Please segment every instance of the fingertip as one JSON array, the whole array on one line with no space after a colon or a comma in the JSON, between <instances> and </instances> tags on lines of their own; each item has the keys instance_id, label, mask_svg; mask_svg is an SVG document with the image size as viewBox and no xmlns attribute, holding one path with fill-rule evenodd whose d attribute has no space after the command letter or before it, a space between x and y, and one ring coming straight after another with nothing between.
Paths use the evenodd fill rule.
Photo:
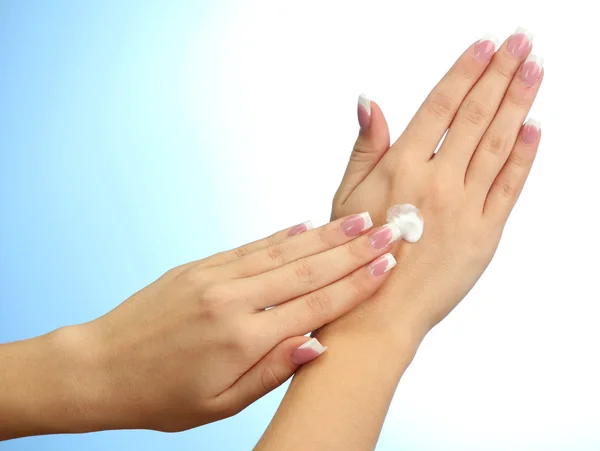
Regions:
<instances>
[{"instance_id":1,"label":"fingertip","mask_svg":"<svg viewBox=\"0 0 600 451\"><path fill-rule=\"evenodd\" d=\"M532 118L529 118L522 127L521 132L521 139L523 143L528 145L536 143L540 139L541 135L541 126L540 122Z\"/></svg>"},{"instance_id":2,"label":"fingertip","mask_svg":"<svg viewBox=\"0 0 600 451\"><path fill-rule=\"evenodd\" d=\"M361 133L368 131L370 127L371 123L371 102L369 98L364 94L360 94L358 98L357 111L357 116Z\"/></svg>"},{"instance_id":3,"label":"fingertip","mask_svg":"<svg viewBox=\"0 0 600 451\"><path fill-rule=\"evenodd\" d=\"M288 232L287 236L289 237L297 235L313 229L314 229L314 226L311 220L309 220L302 223L292 227Z\"/></svg>"},{"instance_id":4,"label":"fingertip","mask_svg":"<svg viewBox=\"0 0 600 451\"><path fill-rule=\"evenodd\" d=\"M315 338L310 338L304 343L295 349L292 353L290 357L291 361L294 365L299 366L307 363L314 360L324 353L328 348L324 346Z\"/></svg>"},{"instance_id":5,"label":"fingertip","mask_svg":"<svg viewBox=\"0 0 600 451\"><path fill-rule=\"evenodd\" d=\"M390 253L386 253L373 261L369 264L367 268L370 275L374 278L378 278L389 272L393 268L396 266L397 262L393 255Z\"/></svg>"}]
</instances>

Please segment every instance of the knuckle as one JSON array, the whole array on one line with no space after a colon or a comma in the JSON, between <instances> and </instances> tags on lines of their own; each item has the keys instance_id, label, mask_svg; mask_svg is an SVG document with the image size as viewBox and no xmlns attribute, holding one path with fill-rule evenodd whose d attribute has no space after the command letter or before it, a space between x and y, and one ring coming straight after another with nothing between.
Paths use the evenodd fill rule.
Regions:
<instances>
[{"instance_id":1,"label":"knuckle","mask_svg":"<svg viewBox=\"0 0 600 451\"><path fill-rule=\"evenodd\" d=\"M430 184L425 195L425 203L435 211L439 211L440 209L452 204L452 182L445 176L437 175Z\"/></svg>"},{"instance_id":2,"label":"knuckle","mask_svg":"<svg viewBox=\"0 0 600 451\"><path fill-rule=\"evenodd\" d=\"M201 311L203 316L212 316L210 317L219 316L231 302L231 297L224 285L215 284L206 288L202 294L201 299Z\"/></svg>"},{"instance_id":3,"label":"knuckle","mask_svg":"<svg viewBox=\"0 0 600 451\"><path fill-rule=\"evenodd\" d=\"M516 191L516 189L513 183L512 183L508 180L501 180L498 185L498 189L501 196L508 198L512 198L514 195Z\"/></svg>"},{"instance_id":4,"label":"knuckle","mask_svg":"<svg viewBox=\"0 0 600 451\"><path fill-rule=\"evenodd\" d=\"M525 156L518 152L513 151L510 156L509 159L509 164L518 169L527 169L531 164L531 160L525 157Z\"/></svg>"},{"instance_id":5,"label":"knuckle","mask_svg":"<svg viewBox=\"0 0 600 451\"><path fill-rule=\"evenodd\" d=\"M311 286L318 284L320 278L318 272L316 265L313 261L309 260L303 260L295 265L294 270L296 276L299 280L308 285Z\"/></svg>"},{"instance_id":6,"label":"knuckle","mask_svg":"<svg viewBox=\"0 0 600 451\"><path fill-rule=\"evenodd\" d=\"M226 325L222 325L223 340L224 346L226 351L231 353L241 360L244 360L254 354L255 350L252 344L252 337L257 337L246 331L243 322L239 320L233 321L228 320Z\"/></svg>"},{"instance_id":7,"label":"knuckle","mask_svg":"<svg viewBox=\"0 0 600 451\"><path fill-rule=\"evenodd\" d=\"M521 108L525 107L532 102L531 96L523 89L513 85L508 91L506 95L507 101L511 104L517 107Z\"/></svg>"},{"instance_id":8,"label":"knuckle","mask_svg":"<svg viewBox=\"0 0 600 451\"><path fill-rule=\"evenodd\" d=\"M330 311L331 313L332 303L330 297L326 290L320 290L309 294L304 297L304 300L309 311L312 317L322 318L323 317L329 317Z\"/></svg>"},{"instance_id":9,"label":"knuckle","mask_svg":"<svg viewBox=\"0 0 600 451\"><path fill-rule=\"evenodd\" d=\"M282 384L282 383L286 381L279 377L273 369L269 366L268 366L262 370L260 374L260 381L262 389L265 393L269 392L273 390Z\"/></svg>"},{"instance_id":10,"label":"knuckle","mask_svg":"<svg viewBox=\"0 0 600 451\"><path fill-rule=\"evenodd\" d=\"M449 96L440 92L436 91L432 93L430 98L428 102L428 108L431 113L439 118L447 118L451 116L455 113L457 106L456 102Z\"/></svg>"},{"instance_id":11,"label":"knuckle","mask_svg":"<svg viewBox=\"0 0 600 451\"><path fill-rule=\"evenodd\" d=\"M505 137L501 134L496 132L491 132L486 138L484 142L484 148L490 153L497 156L503 155L505 153L507 146L507 141Z\"/></svg>"},{"instance_id":12,"label":"knuckle","mask_svg":"<svg viewBox=\"0 0 600 451\"><path fill-rule=\"evenodd\" d=\"M192 290L199 289L205 286L207 282L207 275L206 270L197 268L193 266L188 266L188 267L181 269L175 274L175 278L177 281L182 286Z\"/></svg>"},{"instance_id":13,"label":"knuckle","mask_svg":"<svg viewBox=\"0 0 600 451\"><path fill-rule=\"evenodd\" d=\"M466 103L464 108L462 116L468 122L474 125L480 125L485 124L489 121L490 117L490 113L488 109L481 103L476 101L471 100Z\"/></svg>"},{"instance_id":14,"label":"knuckle","mask_svg":"<svg viewBox=\"0 0 600 451\"><path fill-rule=\"evenodd\" d=\"M268 246L276 246L280 241L277 235L278 234L274 234L272 235L271 235L266 238L266 242Z\"/></svg>"},{"instance_id":15,"label":"knuckle","mask_svg":"<svg viewBox=\"0 0 600 451\"><path fill-rule=\"evenodd\" d=\"M330 226L325 226L327 227L321 227L317 229L317 236L320 243L326 248L332 247L332 242L330 234Z\"/></svg>"},{"instance_id":16,"label":"knuckle","mask_svg":"<svg viewBox=\"0 0 600 451\"><path fill-rule=\"evenodd\" d=\"M346 293L349 301L354 301L360 298L364 295L367 290L368 286L367 279L358 275L360 273L355 273L348 277L348 281L346 289Z\"/></svg>"},{"instance_id":17,"label":"knuckle","mask_svg":"<svg viewBox=\"0 0 600 451\"><path fill-rule=\"evenodd\" d=\"M284 258L284 254L285 252L283 244L277 244L270 247L267 252L268 258L272 261L278 266L282 266L285 263Z\"/></svg>"},{"instance_id":18,"label":"knuckle","mask_svg":"<svg viewBox=\"0 0 600 451\"><path fill-rule=\"evenodd\" d=\"M373 150L372 145L365 140L361 137L359 137L354 147L350 157L350 162L355 162L360 163L367 162L372 160Z\"/></svg>"},{"instance_id":19,"label":"knuckle","mask_svg":"<svg viewBox=\"0 0 600 451\"><path fill-rule=\"evenodd\" d=\"M242 258L251 253L251 250L246 246L248 245L244 245L233 250L234 254L238 259Z\"/></svg>"},{"instance_id":20,"label":"knuckle","mask_svg":"<svg viewBox=\"0 0 600 451\"><path fill-rule=\"evenodd\" d=\"M349 257L350 261L357 263L362 263L365 258L365 251L364 242L361 238L361 240L354 240L349 242L344 245L345 250L345 254Z\"/></svg>"}]
</instances>

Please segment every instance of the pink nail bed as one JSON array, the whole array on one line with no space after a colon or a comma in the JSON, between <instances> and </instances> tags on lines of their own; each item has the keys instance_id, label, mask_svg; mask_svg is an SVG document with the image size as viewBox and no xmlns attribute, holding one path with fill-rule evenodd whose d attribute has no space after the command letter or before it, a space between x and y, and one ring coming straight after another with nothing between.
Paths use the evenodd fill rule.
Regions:
<instances>
[{"instance_id":1,"label":"pink nail bed","mask_svg":"<svg viewBox=\"0 0 600 451\"><path fill-rule=\"evenodd\" d=\"M527 144L531 144L537 141L539 137L540 133L540 125L538 121L532 119L528 119L524 125L521 133L522 141Z\"/></svg>"},{"instance_id":2,"label":"pink nail bed","mask_svg":"<svg viewBox=\"0 0 600 451\"><path fill-rule=\"evenodd\" d=\"M309 362L315 359L323 353L327 348L322 345L316 338L313 338L308 341L293 351L291 356L291 360L294 365L301 365Z\"/></svg>"},{"instance_id":3,"label":"pink nail bed","mask_svg":"<svg viewBox=\"0 0 600 451\"><path fill-rule=\"evenodd\" d=\"M360 94L358 101L357 112L359 125L361 130L365 131L370 128L371 118L371 112L370 99L364 94Z\"/></svg>"},{"instance_id":4,"label":"pink nail bed","mask_svg":"<svg viewBox=\"0 0 600 451\"><path fill-rule=\"evenodd\" d=\"M526 30L522 28L518 28L512 36L508 39L507 44L507 51L516 57L520 58L525 56L529 50L533 39L533 35Z\"/></svg>"},{"instance_id":5,"label":"pink nail bed","mask_svg":"<svg viewBox=\"0 0 600 451\"><path fill-rule=\"evenodd\" d=\"M390 270L396 265L396 261L392 254L388 253L381 256L368 265L368 269L370 273L373 277L378 277L382 275Z\"/></svg>"},{"instance_id":6,"label":"pink nail bed","mask_svg":"<svg viewBox=\"0 0 600 451\"><path fill-rule=\"evenodd\" d=\"M476 43L474 49L476 58L482 61L489 61L495 53L496 44L493 38L485 37Z\"/></svg>"},{"instance_id":7,"label":"pink nail bed","mask_svg":"<svg viewBox=\"0 0 600 451\"><path fill-rule=\"evenodd\" d=\"M370 216L368 212L363 213L350 216L343 221L341 225L341 228L345 235L352 237L359 235L363 231L371 227L372 227L373 223Z\"/></svg>"},{"instance_id":8,"label":"pink nail bed","mask_svg":"<svg viewBox=\"0 0 600 451\"><path fill-rule=\"evenodd\" d=\"M378 250L383 249L387 246L401 237L401 233L397 226L393 222L385 225L374 230L370 235L370 240L372 247Z\"/></svg>"},{"instance_id":9,"label":"pink nail bed","mask_svg":"<svg viewBox=\"0 0 600 451\"><path fill-rule=\"evenodd\" d=\"M297 225L291 228L288 234L289 237L297 235L305 232L314 228L311 221L307 221L305 222Z\"/></svg>"},{"instance_id":10,"label":"pink nail bed","mask_svg":"<svg viewBox=\"0 0 600 451\"><path fill-rule=\"evenodd\" d=\"M531 53L521 67L519 73L519 77L525 84L530 86L535 85L538 81L542 73L543 59Z\"/></svg>"}]
</instances>

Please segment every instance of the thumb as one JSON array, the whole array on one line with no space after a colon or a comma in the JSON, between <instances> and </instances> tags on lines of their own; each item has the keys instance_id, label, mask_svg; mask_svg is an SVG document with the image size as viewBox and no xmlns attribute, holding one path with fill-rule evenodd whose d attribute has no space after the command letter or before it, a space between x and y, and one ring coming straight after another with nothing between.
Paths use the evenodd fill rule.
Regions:
<instances>
[{"instance_id":1,"label":"thumb","mask_svg":"<svg viewBox=\"0 0 600 451\"><path fill-rule=\"evenodd\" d=\"M361 94L358 99L357 111L360 128L359 136L356 141L345 173L336 196L342 203L349 197L352 192L369 174L390 146L390 136L387 122L379 106L374 102L367 98L365 94Z\"/></svg>"},{"instance_id":2,"label":"thumb","mask_svg":"<svg viewBox=\"0 0 600 451\"><path fill-rule=\"evenodd\" d=\"M229 388L218 397L221 405L229 411L238 412L279 386L289 379L300 366L317 358L327 349L317 339L304 336L299 336L286 339L274 348L242 376Z\"/></svg>"}]
</instances>

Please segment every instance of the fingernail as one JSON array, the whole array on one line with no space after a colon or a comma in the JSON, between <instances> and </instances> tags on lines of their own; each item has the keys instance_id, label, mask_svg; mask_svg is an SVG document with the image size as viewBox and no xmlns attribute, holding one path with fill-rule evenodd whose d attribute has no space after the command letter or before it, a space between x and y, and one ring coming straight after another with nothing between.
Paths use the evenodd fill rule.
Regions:
<instances>
[{"instance_id":1,"label":"fingernail","mask_svg":"<svg viewBox=\"0 0 600 451\"><path fill-rule=\"evenodd\" d=\"M496 37L490 34L485 34L475 45L474 49L476 58L482 61L489 61L492 57L498 45L498 41Z\"/></svg>"},{"instance_id":2,"label":"fingernail","mask_svg":"<svg viewBox=\"0 0 600 451\"><path fill-rule=\"evenodd\" d=\"M378 228L372 232L370 236L370 240L372 247L379 250L384 248L401 237L401 231L396 225L392 223L387 224Z\"/></svg>"},{"instance_id":3,"label":"fingernail","mask_svg":"<svg viewBox=\"0 0 600 451\"><path fill-rule=\"evenodd\" d=\"M533 34L524 28L519 27L514 33L508 40L507 45L507 51L516 57L523 57L528 51L532 43L533 39Z\"/></svg>"},{"instance_id":4,"label":"fingernail","mask_svg":"<svg viewBox=\"0 0 600 451\"><path fill-rule=\"evenodd\" d=\"M314 227L311 221L310 220L305 222L304 222L295 226L288 232L288 236L292 236L300 234L313 229Z\"/></svg>"},{"instance_id":5,"label":"fingernail","mask_svg":"<svg viewBox=\"0 0 600 451\"><path fill-rule=\"evenodd\" d=\"M543 64L543 58L532 54L530 54L524 63L521 67L519 74L520 79L526 84L530 86L536 84L540 77L542 72Z\"/></svg>"},{"instance_id":6,"label":"fingernail","mask_svg":"<svg viewBox=\"0 0 600 451\"><path fill-rule=\"evenodd\" d=\"M392 269L397 263L393 255L388 253L379 257L375 260L369 264L368 269L370 274L374 277L378 277L382 275Z\"/></svg>"},{"instance_id":7,"label":"fingernail","mask_svg":"<svg viewBox=\"0 0 600 451\"><path fill-rule=\"evenodd\" d=\"M539 138L541 127L540 122L534 119L530 118L525 122L523 127L521 136L524 143L529 144L534 143Z\"/></svg>"},{"instance_id":8,"label":"fingernail","mask_svg":"<svg viewBox=\"0 0 600 451\"><path fill-rule=\"evenodd\" d=\"M301 365L311 361L315 359L326 351L327 347L324 347L316 338L312 338L292 352L291 360L294 365Z\"/></svg>"},{"instance_id":9,"label":"fingernail","mask_svg":"<svg viewBox=\"0 0 600 451\"><path fill-rule=\"evenodd\" d=\"M370 99L364 94L360 94L358 101L358 108L357 112L358 116L358 120L361 130L365 131L369 129L371 120L371 108Z\"/></svg>"},{"instance_id":10,"label":"fingernail","mask_svg":"<svg viewBox=\"0 0 600 451\"><path fill-rule=\"evenodd\" d=\"M352 237L359 235L363 231L373 226L373 223L369 213L364 211L363 213L350 216L342 222L341 227L342 230L347 236Z\"/></svg>"}]
</instances>

